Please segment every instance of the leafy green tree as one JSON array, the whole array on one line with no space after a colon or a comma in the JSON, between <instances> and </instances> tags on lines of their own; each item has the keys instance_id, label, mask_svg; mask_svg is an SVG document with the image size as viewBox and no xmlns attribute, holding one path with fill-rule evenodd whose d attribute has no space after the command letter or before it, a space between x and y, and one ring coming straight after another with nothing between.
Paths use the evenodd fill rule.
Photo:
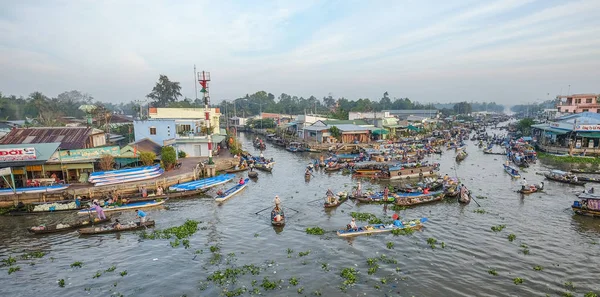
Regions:
<instances>
[{"instance_id":1,"label":"leafy green tree","mask_svg":"<svg viewBox=\"0 0 600 297\"><path fill-rule=\"evenodd\" d=\"M174 102L181 96L181 87L179 82L174 82L170 81L166 75L161 74L158 81L150 94L149 93L146 97L153 100L155 107L166 107L169 103Z\"/></svg>"},{"instance_id":2,"label":"leafy green tree","mask_svg":"<svg viewBox=\"0 0 600 297\"><path fill-rule=\"evenodd\" d=\"M380 110L384 110L391 109L392 105L392 102L387 91L385 93L384 91L383 97L380 99L379 104L379 108Z\"/></svg>"},{"instance_id":3,"label":"leafy green tree","mask_svg":"<svg viewBox=\"0 0 600 297\"><path fill-rule=\"evenodd\" d=\"M521 119L517 124L517 130L521 132L524 136L528 136L531 135L531 126L535 123L533 119L529 118L523 118L525 119Z\"/></svg>"},{"instance_id":4,"label":"leafy green tree","mask_svg":"<svg viewBox=\"0 0 600 297\"><path fill-rule=\"evenodd\" d=\"M342 134L338 127L334 126L333 126L329 128L329 133L330 131L331 136L339 140L338 141L342 140L341 139Z\"/></svg>"},{"instance_id":5,"label":"leafy green tree","mask_svg":"<svg viewBox=\"0 0 600 297\"><path fill-rule=\"evenodd\" d=\"M165 169L169 170L170 169L175 165L177 160L176 156L176 152L174 148L170 146L163 146L161 150L161 159Z\"/></svg>"},{"instance_id":6,"label":"leafy green tree","mask_svg":"<svg viewBox=\"0 0 600 297\"><path fill-rule=\"evenodd\" d=\"M141 151L139 154L140 161L146 166L148 166L154 164L154 160L156 159L156 156L154 152Z\"/></svg>"}]
</instances>

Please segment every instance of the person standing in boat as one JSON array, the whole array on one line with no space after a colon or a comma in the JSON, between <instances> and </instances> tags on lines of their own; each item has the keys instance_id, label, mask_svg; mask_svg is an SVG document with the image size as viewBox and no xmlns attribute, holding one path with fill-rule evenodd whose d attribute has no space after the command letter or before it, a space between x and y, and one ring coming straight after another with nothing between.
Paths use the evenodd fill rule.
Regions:
<instances>
[{"instance_id":1,"label":"person standing in boat","mask_svg":"<svg viewBox=\"0 0 600 297\"><path fill-rule=\"evenodd\" d=\"M102 208L98 203L96 199L93 204L91 208L89 209L94 210L95 210L97 214L98 218L98 219L102 220L106 219L106 217Z\"/></svg>"},{"instance_id":2,"label":"person standing in boat","mask_svg":"<svg viewBox=\"0 0 600 297\"><path fill-rule=\"evenodd\" d=\"M357 183L356 195L354 195L358 197L362 196L362 188L361 183L359 180Z\"/></svg>"},{"instance_id":3,"label":"person standing in boat","mask_svg":"<svg viewBox=\"0 0 600 297\"><path fill-rule=\"evenodd\" d=\"M527 186L527 182L525 178L523 178L521 183L522 187L522 190L525 190Z\"/></svg>"},{"instance_id":4,"label":"person standing in boat","mask_svg":"<svg viewBox=\"0 0 600 297\"><path fill-rule=\"evenodd\" d=\"M276 195L274 199L275 206L278 210L280 207L281 201L278 195Z\"/></svg>"},{"instance_id":5,"label":"person standing in boat","mask_svg":"<svg viewBox=\"0 0 600 297\"><path fill-rule=\"evenodd\" d=\"M163 186L158 186L156 191L156 195L158 196L163 195L164 191L162 187Z\"/></svg>"},{"instance_id":6,"label":"person standing in boat","mask_svg":"<svg viewBox=\"0 0 600 297\"><path fill-rule=\"evenodd\" d=\"M136 210L137 218L141 219L140 220L140 224L141 224L145 223L147 218L147 214L141 210L137 209L139 210Z\"/></svg>"},{"instance_id":7,"label":"person standing in boat","mask_svg":"<svg viewBox=\"0 0 600 297\"><path fill-rule=\"evenodd\" d=\"M386 186L383 191L383 198L384 200L388 200L389 190L390 189Z\"/></svg>"},{"instance_id":8,"label":"person standing in boat","mask_svg":"<svg viewBox=\"0 0 600 297\"><path fill-rule=\"evenodd\" d=\"M147 197L148 193L147 195L147 190L145 186L142 186L141 193L143 198Z\"/></svg>"}]
</instances>

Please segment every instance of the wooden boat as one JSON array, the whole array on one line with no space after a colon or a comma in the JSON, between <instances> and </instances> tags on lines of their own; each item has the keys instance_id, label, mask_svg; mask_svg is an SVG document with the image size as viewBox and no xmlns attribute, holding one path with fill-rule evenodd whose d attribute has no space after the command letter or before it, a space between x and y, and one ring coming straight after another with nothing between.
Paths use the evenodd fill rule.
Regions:
<instances>
[{"instance_id":1,"label":"wooden boat","mask_svg":"<svg viewBox=\"0 0 600 297\"><path fill-rule=\"evenodd\" d=\"M248 184L246 183L250 180L248 178L244 180L244 184L238 184L225 191L222 193L218 194L216 198L215 197L215 201L220 202L222 202L232 197L246 188Z\"/></svg>"},{"instance_id":2,"label":"wooden boat","mask_svg":"<svg viewBox=\"0 0 600 297\"><path fill-rule=\"evenodd\" d=\"M525 189L521 188L522 189L517 190L517 193L525 194L529 194L537 192L539 192L544 189L544 181L540 187L536 186L534 186L526 187Z\"/></svg>"},{"instance_id":3,"label":"wooden boat","mask_svg":"<svg viewBox=\"0 0 600 297\"><path fill-rule=\"evenodd\" d=\"M272 172L273 167L268 167L267 165L258 163L259 164L255 164L255 169L267 172Z\"/></svg>"},{"instance_id":4,"label":"wooden boat","mask_svg":"<svg viewBox=\"0 0 600 297\"><path fill-rule=\"evenodd\" d=\"M80 235L88 235L101 234L119 232L143 229L154 226L156 221L148 221L144 223L136 222L133 224L122 224L120 228L114 228L111 226L96 227L84 228L78 230Z\"/></svg>"},{"instance_id":5,"label":"wooden boat","mask_svg":"<svg viewBox=\"0 0 600 297\"><path fill-rule=\"evenodd\" d=\"M245 168L233 169L225 170L226 173L234 173L241 172L245 171L249 169L249 167L243 167Z\"/></svg>"},{"instance_id":6,"label":"wooden boat","mask_svg":"<svg viewBox=\"0 0 600 297\"><path fill-rule=\"evenodd\" d=\"M389 173L387 172L384 173L384 177L380 178L389 179L402 179L419 178L432 176L436 175L435 171L439 170L439 164L435 163L437 164L423 166L407 167L401 166L403 167L395 166L389 168Z\"/></svg>"},{"instance_id":7,"label":"wooden boat","mask_svg":"<svg viewBox=\"0 0 600 297\"><path fill-rule=\"evenodd\" d=\"M600 178L585 177L581 176L577 178L579 179L578 180L583 182L587 182L600 183Z\"/></svg>"},{"instance_id":8,"label":"wooden boat","mask_svg":"<svg viewBox=\"0 0 600 297\"><path fill-rule=\"evenodd\" d=\"M363 203L393 203L397 200L392 196L390 195L389 194L388 199L384 199L382 196L370 195L372 196L364 197L357 197L355 198L358 202Z\"/></svg>"},{"instance_id":9,"label":"wooden boat","mask_svg":"<svg viewBox=\"0 0 600 297\"><path fill-rule=\"evenodd\" d=\"M31 233L38 234L44 234L61 232L71 230L77 229L83 227L105 223L111 221L111 218L106 217L108 218L104 219L100 219L96 218L90 220L90 219L74 223L61 224L63 223L44 226L35 226L26 229Z\"/></svg>"},{"instance_id":10,"label":"wooden boat","mask_svg":"<svg viewBox=\"0 0 600 297\"><path fill-rule=\"evenodd\" d=\"M59 184L57 185L46 186L38 187L30 187L11 189L12 188L4 189L0 189L0 196L5 195L25 194L36 193L45 193L62 191L67 189L70 185L68 184Z\"/></svg>"},{"instance_id":11,"label":"wooden boat","mask_svg":"<svg viewBox=\"0 0 600 297\"><path fill-rule=\"evenodd\" d=\"M596 171L580 169L572 169L569 171L573 173L586 174L600 174L600 171Z\"/></svg>"},{"instance_id":12,"label":"wooden boat","mask_svg":"<svg viewBox=\"0 0 600 297\"><path fill-rule=\"evenodd\" d=\"M152 207L159 206L165 203L168 199L160 200L145 201L129 203L121 206L110 206L102 209L105 212L123 211L132 210L136 210L142 208L147 208ZM79 215L86 215L97 212L95 210L85 209L78 212Z\"/></svg>"},{"instance_id":13,"label":"wooden boat","mask_svg":"<svg viewBox=\"0 0 600 297\"><path fill-rule=\"evenodd\" d=\"M275 208L274 208L271 213L271 224L274 226L281 226L285 225L285 217L283 209L280 208L278 212Z\"/></svg>"},{"instance_id":14,"label":"wooden boat","mask_svg":"<svg viewBox=\"0 0 600 297\"><path fill-rule=\"evenodd\" d=\"M458 162L459 162L465 159L468 155L465 151L461 151L463 152L459 152L456 156L455 158L457 163Z\"/></svg>"},{"instance_id":15,"label":"wooden boat","mask_svg":"<svg viewBox=\"0 0 600 297\"><path fill-rule=\"evenodd\" d=\"M334 208L340 205L348 199L348 197L347 195L339 198L336 203L329 203L325 202L324 205L325 208Z\"/></svg>"},{"instance_id":16,"label":"wooden boat","mask_svg":"<svg viewBox=\"0 0 600 297\"><path fill-rule=\"evenodd\" d=\"M445 197L444 193L440 193L440 194L429 196L408 197L400 199L396 199L396 205L403 206L411 206L429 203L440 201Z\"/></svg>"},{"instance_id":17,"label":"wooden boat","mask_svg":"<svg viewBox=\"0 0 600 297\"><path fill-rule=\"evenodd\" d=\"M600 217L600 196L586 195L584 194L579 196L580 201L574 201L572 208L575 213L579 215L589 216L594 217Z\"/></svg>"},{"instance_id":18,"label":"wooden boat","mask_svg":"<svg viewBox=\"0 0 600 297\"><path fill-rule=\"evenodd\" d=\"M32 215L41 214L58 213L62 213L70 211L75 211L84 209L88 207L87 203L81 202L81 206L78 208L74 200L68 200L66 201L62 201L47 203L40 203L33 205L27 206L21 203L17 208L8 212L7 214L13 216Z\"/></svg>"},{"instance_id":19,"label":"wooden boat","mask_svg":"<svg viewBox=\"0 0 600 297\"><path fill-rule=\"evenodd\" d=\"M296 142L290 142L286 148L286 150L290 151L291 152L304 152L304 147L302 143Z\"/></svg>"},{"instance_id":20,"label":"wooden boat","mask_svg":"<svg viewBox=\"0 0 600 297\"><path fill-rule=\"evenodd\" d=\"M504 170L513 178L517 178L517 179L521 177L517 169L509 165L503 164Z\"/></svg>"},{"instance_id":21,"label":"wooden boat","mask_svg":"<svg viewBox=\"0 0 600 297\"><path fill-rule=\"evenodd\" d=\"M324 167L325 171L332 172L341 170L344 167L340 164L336 164L335 166L331 167Z\"/></svg>"},{"instance_id":22,"label":"wooden boat","mask_svg":"<svg viewBox=\"0 0 600 297\"><path fill-rule=\"evenodd\" d=\"M341 237L346 237L362 235L371 234L390 232L397 229L412 229L416 230L421 229L423 225L428 219L427 218L423 218L419 220L414 220L407 222L403 222L403 226L401 227L390 225L379 224L363 226L359 227L358 230L338 230L337 235Z\"/></svg>"},{"instance_id":23,"label":"wooden boat","mask_svg":"<svg viewBox=\"0 0 600 297\"><path fill-rule=\"evenodd\" d=\"M469 204L471 200L471 193L469 192L465 192L459 196L458 201L460 203Z\"/></svg>"},{"instance_id":24,"label":"wooden boat","mask_svg":"<svg viewBox=\"0 0 600 297\"><path fill-rule=\"evenodd\" d=\"M581 185L581 186L585 185L585 182L577 180L574 180L574 176L566 172L558 170L553 170L549 173L545 173L544 175L546 179L563 183L575 185Z\"/></svg>"}]
</instances>

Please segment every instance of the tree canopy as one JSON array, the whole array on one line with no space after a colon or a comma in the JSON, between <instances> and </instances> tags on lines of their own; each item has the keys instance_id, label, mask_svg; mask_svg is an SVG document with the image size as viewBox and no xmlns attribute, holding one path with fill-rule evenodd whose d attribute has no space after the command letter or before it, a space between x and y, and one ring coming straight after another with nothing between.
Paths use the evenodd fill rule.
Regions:
<instances>
[{"instance_id":1,"label":"tree canopy","mask_svg":"<svg viewBox=\"0 0 600 297\"><path fill-rule=\"evenodd\" d=\"M178 97L182 96L181 93L181 87L179 82L174 82L170 81L166 75L161 74L158 81L151 92L146 97L154 101L154 107L167 107L168 105L177 101Z\"/></svg>"}]
</instances>

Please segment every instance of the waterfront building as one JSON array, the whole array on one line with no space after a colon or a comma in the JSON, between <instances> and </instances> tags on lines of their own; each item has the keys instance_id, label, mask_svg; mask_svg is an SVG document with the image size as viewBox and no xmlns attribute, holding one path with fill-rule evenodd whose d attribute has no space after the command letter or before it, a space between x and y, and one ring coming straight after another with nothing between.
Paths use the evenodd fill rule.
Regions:
<instances>
[{"instance_id":1,"label":"waterfront building","mask_svg":"<svg viewBox=\"0 0 600 297\"><path fill-rule=\"evenodd\" d=\"M558 103L557 106L557 111L560 113L581 113L585 112L600 113L600 109L599 94L590 93L588 94L581 94L563 95L557 96Z\"/></svg>"},{"instance_id":2,"label":"waterfront building","mask_svg":"<svg viewBox=\"0 0 600 297\"><path fill-rule=\"evenodd\" d=\"M600 114L593 112L583 112L564 116L550 122L544 124L532 125L532 131L534 136L537 140L537 145L539 149L546 152L563 154L575 154L600 155Z\"/></svg>"},{"instance_id":3,"label":"waterfront building","mask_svg":"<svg viewBox=\"0 0 600 297\"><path fill-rule=\"evenodd\" d=\"M303 129L302 138L307 141L313 141L321 143L333 143L338 141L330 133L329 129L334 126L340 130L341 134L341 143L366 143L370 141L370 128L360 126L355 124L348 124L343 121L318 121Z\"/></svg>"}]
</instances>

